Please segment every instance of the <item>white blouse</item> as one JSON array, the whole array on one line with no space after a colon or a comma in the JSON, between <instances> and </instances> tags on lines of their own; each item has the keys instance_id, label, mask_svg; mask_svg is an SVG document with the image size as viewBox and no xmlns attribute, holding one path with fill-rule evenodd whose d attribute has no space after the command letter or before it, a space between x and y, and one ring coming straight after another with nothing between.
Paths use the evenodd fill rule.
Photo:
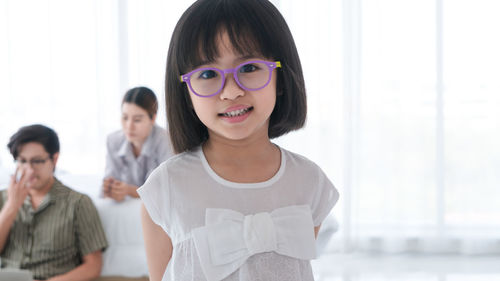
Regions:
<instances>
[{"instance_id":1,"label":"white blouse","mask_svg":"<svg viewBox=\"0 0 500 281\"><path fill-rule=\"evenodd\" d=\"M277 173L268 181L256 183L238 183L227 181L216 174L209 165L201 148L174 156L156 168L138 192L152 220L157 224L170 236L173 246L173 253L162 280L267 280L314 280L309 259L315 258L314 226L320 225L338 200L338 192L319 167L314 163L304 157L281 148L281 165Z\"/></svg>"}]
</instances>

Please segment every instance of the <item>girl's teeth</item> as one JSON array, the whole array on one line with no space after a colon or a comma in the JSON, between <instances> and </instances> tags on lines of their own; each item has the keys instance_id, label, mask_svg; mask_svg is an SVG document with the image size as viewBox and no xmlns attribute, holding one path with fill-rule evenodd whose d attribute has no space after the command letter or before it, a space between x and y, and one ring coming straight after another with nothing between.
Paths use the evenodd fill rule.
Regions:
<instances>
[{"instance_id":1,"label":"girl's teeth","mask_svg":"<svg viewBox=\"0 0 500 281\"><path fill-rule=\"evenodd\" d=\"M223 116L229 117L233 117L241 115L249 111L249 109L247 108L245 109L241 109L229 112L223 113Z\"/></svg>"}]
</instances>

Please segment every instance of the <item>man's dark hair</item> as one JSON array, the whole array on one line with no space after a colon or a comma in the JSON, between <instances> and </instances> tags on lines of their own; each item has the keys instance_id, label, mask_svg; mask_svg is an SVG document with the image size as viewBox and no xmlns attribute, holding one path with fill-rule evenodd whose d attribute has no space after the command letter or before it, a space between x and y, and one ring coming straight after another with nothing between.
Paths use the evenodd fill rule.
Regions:
<instances>
[{"instance_id":1,"label":"man's dark hair","mask_svg":"<svg viewBox=\"0 0 500 281\"><path fill-rule=\"evenodd\" d=\"M52 158L54 154L59 152L60 146L58 137L55 131L43 125L37 124L26 126L20 128L15 134L11 136L10 140L7 146L14 159L17 159L19 152L21 148L24 144L32 142L39 143L43 146L45 150L50 156Z\"/></svg>"}]
</instances>

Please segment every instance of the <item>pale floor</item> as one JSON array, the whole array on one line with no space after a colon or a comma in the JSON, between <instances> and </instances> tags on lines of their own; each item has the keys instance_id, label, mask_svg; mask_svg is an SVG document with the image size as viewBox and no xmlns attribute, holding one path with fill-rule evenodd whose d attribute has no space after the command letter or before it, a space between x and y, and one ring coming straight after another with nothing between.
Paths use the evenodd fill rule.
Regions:
<instances>
[{"instance_id":1,"label":"pale floor","mask_svg":"<svg viewBox=\"0 0 500 281\"><path fill-rule=\"evenodd\" d=\"M316 281L500 281L500 256L485 256L419 255L380 255L358 254L333 254L324 256L317 260L313 261L312 263Z\"/></svg>"}]
</instances>

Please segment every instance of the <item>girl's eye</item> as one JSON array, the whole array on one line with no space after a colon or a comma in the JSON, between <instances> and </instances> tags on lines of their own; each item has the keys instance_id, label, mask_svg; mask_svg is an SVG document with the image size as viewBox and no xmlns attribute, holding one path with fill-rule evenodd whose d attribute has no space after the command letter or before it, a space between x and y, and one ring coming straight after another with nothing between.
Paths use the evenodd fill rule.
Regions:
<instances>
[{"instance_id":1,"label":"girl's eye","mask_svg":"<svg viewBox=\"0 0 500 281\"><path fill-rule=\"evenodd\" d=\"M242 73L254 72L255 71L259 68L258 67L252 64L246 64L244 65L239 68L239 72Z\"/></svg>"},{"instance_id":2,"label":"girl's eye","mask_svg":"<svg viewBox=\"0 0 500 281\"><path fill-rule=\"evenodd\" d=\"M209 79L217 77L217 72L213 70L203 70L205 71L201 71L199 75L199 78L204 79Z\"/></svg>"}]
</instances>

